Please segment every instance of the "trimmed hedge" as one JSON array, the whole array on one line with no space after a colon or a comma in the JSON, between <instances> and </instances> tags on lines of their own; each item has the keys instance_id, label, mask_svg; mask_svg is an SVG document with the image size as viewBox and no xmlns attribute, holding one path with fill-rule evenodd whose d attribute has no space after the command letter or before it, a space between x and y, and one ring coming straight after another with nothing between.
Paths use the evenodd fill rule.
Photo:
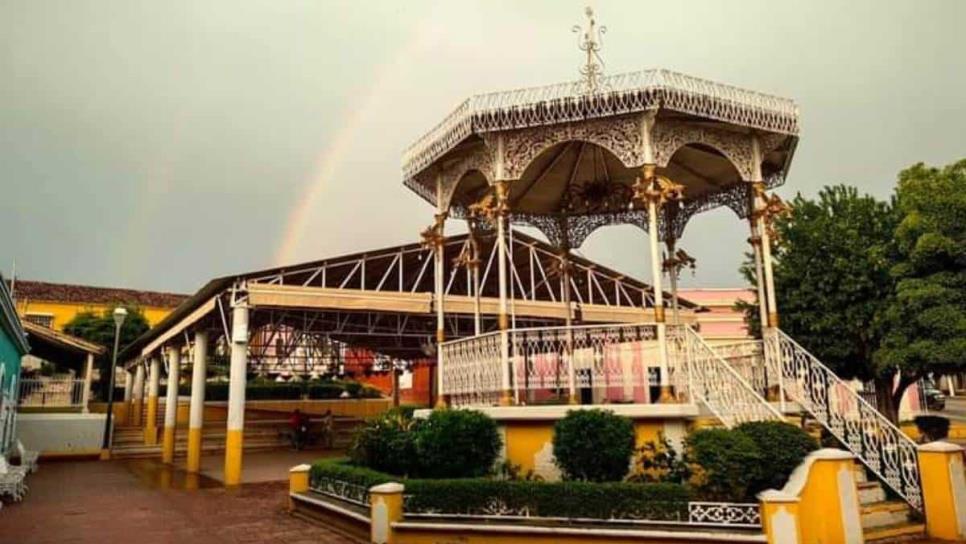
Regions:
<instances>
[{"instance_id":1,"label":"trimmed hedge","mask_svg":"<svg viewBox=\"0 0 966 544\"><path fill-rule=\"evenodd\" d=\"M561 469L566 479L600 482L622 480L627 473L635 445L633 422L629 418L617 415L609 411L600 409L569 410L565 417L556 422L554 429L553 448L556 463Z\"/></svg>"},{"instance_id":2,"label":"trimmed hedge","mask_svg":"<svg viewBox=\"0 0 966 544\"><path fill-rule=\"evenodd\" d=\"M420 477L435 478L454 478L481 477L491 472L502 445L501 439L494 420L481 412L470 410L434 410L427 419L414 426L417 473Z\"/></svg>"},{"instance_id":3,"label":"trimmed hedge","mask_svg":"<svg viewBox=\"0 0 966 544\"><path fill-rule=\"evenodd\" d=\"M733 429L749 437L756 445L763 462L757 469L757 475L751 482L748 494L752 496L769 488L780 489L784 486L793 470L802 462L807 455L819 447L818 442L801 428L785 422L772 421L744 422Z\"/></svg>"},{"instance_id":4,"label":"trimmed hedge","mask_svg":"<svg viewBox=\"0 0 966 544\"><path fill-rule=\"evenodd\" d=\"M478 513L498 506L513 511L528 510L531 516L604 519L617 518L644 518L658 520L687 520L687 502L693 498L688 489L681 484L659 483L642 484L618 482L608 483L509 481L477 478L432 480L422 479L402 479L362 467L351 465L344 460L326 459L313 464L310 475L313 484L322 476L368 487L392 481L404 483L408 508L451 514Z\"/></svg>"},{"instance_id":5,"label":"trimmed hedge","mask_svg":"<svg viewBox=\"0 0 966 544\"><path fill-rule=\"evenodd\" d=\"M692 475L691 482L706 500L721 501L734 501L748 498L751 485L760 476L762 464L770 461L763 458L754 440L742 433L733 430L712 428L695 431L687 438L688 456L698 466Z\"/></svg>"}]
</instances>

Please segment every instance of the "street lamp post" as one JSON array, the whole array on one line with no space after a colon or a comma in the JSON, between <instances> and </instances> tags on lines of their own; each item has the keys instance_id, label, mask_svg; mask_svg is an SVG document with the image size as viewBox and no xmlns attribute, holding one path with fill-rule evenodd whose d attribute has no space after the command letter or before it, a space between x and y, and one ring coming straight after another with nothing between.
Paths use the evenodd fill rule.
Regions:
<instances>
[{"instance_id":1,"label":"street lamp post","mask_svg":"<svg viewBox=\"0 0 966 544\"><path fill-rule=\"evenodd\" d=\"M112 358L109 381L107 411L103 438L101 459L110 459L110 447L111 443L113 407L115 380L120 331L122 325L128 313L126 309L122 307L116 307L113 313L113 317L115 324L115 329L114 348Z\"/></svg>"}]
</instances>

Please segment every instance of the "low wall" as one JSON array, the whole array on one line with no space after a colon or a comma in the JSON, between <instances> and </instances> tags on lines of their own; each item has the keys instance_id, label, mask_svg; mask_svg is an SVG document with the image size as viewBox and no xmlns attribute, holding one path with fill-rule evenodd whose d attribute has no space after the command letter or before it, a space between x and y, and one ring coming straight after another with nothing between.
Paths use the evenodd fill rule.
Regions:
<instances>
[{"instance_id":1,"label":"low wall","mask_svg":"<svg viewBox=\"0 0 966 544\"><path fill-rule=\"evenodd\" d=\"M17 414L17 435L27 449L40 451L42 457L77 456L98 455L101 449L106 415L101 414L57 413L35 414Z\"/></svg>"},{"instance_id":2,"label":"low wall","mask_svg":"<svg viewBox=\"0 0 966 544\"><path fill-rule=\"evenodd\" d=\"M341 417L366 418L380 414L392 407L392 399L319 399L317 400L246 400L246 411L276 412L286 416L296 409L310 415L321 415L330 410L333 415ZM215 423L227 421L227 401L210 401L205 403L203 421ZM189 412L189 401L185 396L178 400L177 421L179 426L188 424ZM118 422L124 424L128 422L127 411L128 405L122 401L114 403L114 414ZM90 403L91 413L106 414L106 403ZM164 398L159 400L159 414L164 414Z\"/></svg>"},{"instance_id":3,"label":"low wall","mask_svg":"<svg viewBox=\"0 0 966 544\"><path fill-rule=\"evenodd\" d=\"M496 421L503 441L503 448L500 458L520 467L522 475L531 472L547 481L560 480L560 472L553 455L553 431L555 423L571 410L597 408L611 411L617 414L631 418L634 424L637 447L651 441L656 441L662 435L672 443L677 450L681 451L683 441L693 420L699 416L699 408L693 404L614 404L610 405L581 405L577 406L563 405L541 406L487 407L473 408L488 415ZM427 417L431 410L418 410L415 417Z\"/></svg>"}]
</instances>

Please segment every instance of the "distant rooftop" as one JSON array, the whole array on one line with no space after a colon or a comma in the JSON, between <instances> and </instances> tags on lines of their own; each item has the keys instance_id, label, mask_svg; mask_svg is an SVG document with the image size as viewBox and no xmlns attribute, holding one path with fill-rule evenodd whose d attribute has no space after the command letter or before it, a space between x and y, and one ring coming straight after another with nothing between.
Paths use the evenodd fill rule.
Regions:
<instances>
[{"instance_id":1,"label":"distant rooftop","mask_svg":"<svg viewBox=\"0 0 966 544\"><path fill-rule=\"evenodd\" d=\"M177 306L187 299L187 295L180 294L129 289L99 287L25 280L17 279L14 285L14 296L19 301L39 301L73 303L104 304L116 304L121 303L144 307L173 308Z\"/></svg>"}]
</instances>

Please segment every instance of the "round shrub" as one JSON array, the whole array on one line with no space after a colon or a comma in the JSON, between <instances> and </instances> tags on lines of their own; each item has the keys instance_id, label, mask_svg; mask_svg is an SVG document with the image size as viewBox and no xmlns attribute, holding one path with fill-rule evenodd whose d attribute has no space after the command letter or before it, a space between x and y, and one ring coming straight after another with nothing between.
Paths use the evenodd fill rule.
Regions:
<instances>
[{"instance_id":1,"label":"round shrub","mask_svg":"<svg viewBox=\"0 0 966 544\"><path fill-rule=\"evenodd\" d=\"M749 494L754 495L761 491L771 488L776 489L783 487L792 471L799 465L808 454L819 447L817 441L802 429L787 422L769 421L743 423L734 429L749 437L756 445L763 461L759 467L758 475L751 483Z\"/></svg>"},{"instance_id":2,"label":"round shrub","mask_svg":"<svg viewBox=\"0 0 966 544\"><path fill-rule=\"evenodd\" d=\"M349 453L350 458L354 464L361 465L379 471L401 476L408 476L417 460L414 429L416 422L399 411L389 411L380 417L369 420L356 431Z\"/></svg>"},{"instance_id":3,"label":"round shrub","mask_svg":"<svg viewBox=\"0 0 966 544\"><path fill-rule=\"evenodd\" d=\"M748 498L751 485L758 477L759 470L764 461L754 440L745 434L737 431L724 429L701 429L689 435L687 442L690 459L698 468L693 471L692 484L705 499L719 501L741 501Z\"/></svg>"},{"instance_id":4,"label":"round shrub","mask_svg":"<svg viewBox=\"0 0 966 544\"><path fill-rule=\"evenodd\" d=\"M419 464L419 476L427 478L463 478L484 476L491 471L502 444L495 421L481 412L469 410L436 410L416 428L416 448Z\"/></svg>"},{"instance_id":5,"label":"round shrub","mask_svg":"<svg viewBox=\"0 0 966 544\"><path fill-rule=\"evenodd\" d=\"M554 428L553 449L557 464L566 479L601 482L622 480L628 471L630 460L634 450L635 440L633 425L631 419L600 409L572 410L563 418L556 423Z\"/></svg>"},{"instance_id":6,"label":"round shrub","mask_svg":"<svg viewBox=\"0 0 966 544\"><path fill-rule=\"evenodd\" d=\"M941 416L929 415L921 415L915 417L914 422L921 435L921 441L928 442L947 439L949 433L950 423L949 419Z\"/></svg>"}]
</instances>

